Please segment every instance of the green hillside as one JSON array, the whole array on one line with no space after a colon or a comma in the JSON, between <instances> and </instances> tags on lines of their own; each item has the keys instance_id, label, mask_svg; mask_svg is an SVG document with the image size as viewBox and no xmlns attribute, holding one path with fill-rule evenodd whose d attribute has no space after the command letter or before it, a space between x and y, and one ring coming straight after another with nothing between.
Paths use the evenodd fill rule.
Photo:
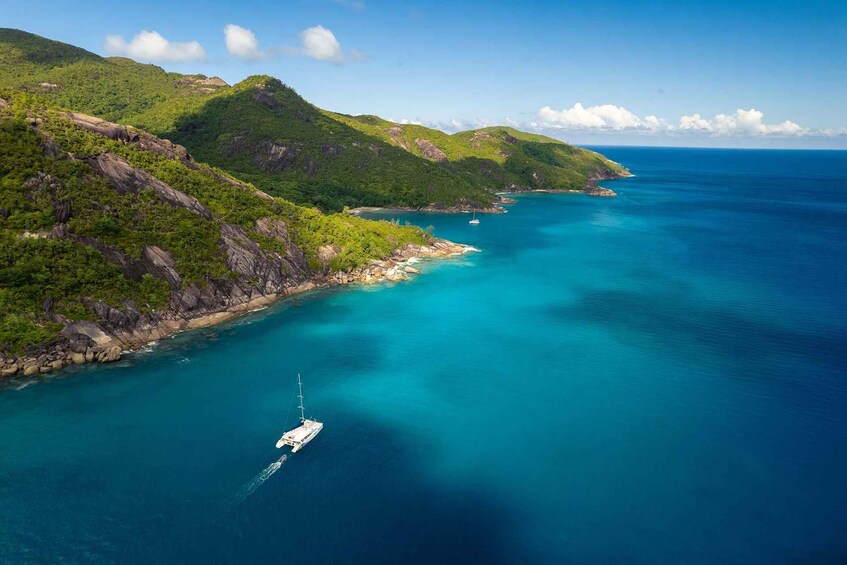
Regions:
<instances>
[{"instance_id":1,"label":"green hillside","mask_svg":"<svg viewBox=\"0 0 847 565\"><path fill-rule=\"evenodd\" d=\"M175 98L204 98L219 90L219 86L206 84L202 75L184 75L166 72L157 66L141 64L126 58L104 58L74 46L50 40L18 30L0 28L0 86L25 91L43 96L55 105L98 116L106 120L119 122Z\"/></svg>"},{"instance_id":2,"label":"green hillside","mask_svg":"<svg viewBox=\"0 0 847 565\"><path fill-rule=\"evenodd\" d=\"M268 192L327 210L340 210L343 206L464 207L487 208L497 201L496 192L505 190L548 189L580 190L599 178L615 178L623 169L599 155L546 137L527 134L508 128L492 128L450 135L420 126L397 125L371 116L352 117L325 111L310 104L279 80L265 76L250 77L232 88L201 75L182 75L121 58L104 58L75 47L16 30L0 29L0 85L36 94L53 104L121 123L134 125L183 145L200 160L228 170Z\"/></svg>"},{"instance_id":3,"label":"green hillside","mask_svg":"<svg viewBox=\"0 0 847 565\"><path fill-rule=\"evenodd\" d=\"M599 154L541 135L522 132L510 127L498 126L449 134L419 125L393 123L374 116L351 116L331 114L337 119L361 131L403 148L418 156L435 161L448 162L463 173L485 179L503 189L522 190L542 189L553 190L583 190L587 181L614 178L627 172L624 168Z\"/></svg>"},{"instance_id":4,"label":"green hillside","mask_svg":"<svg viewBox=\"0 0 847 565\"><path fill-rule=\"evenodd\" d=\"M0 88L0 351L19 352L26 346L51 340L65 325L82 319L117 325L123 317L140 316L166 308L194 311L206 302L276 292L317 272L345 271L385 257L406 244L424 244L432 239L418 228L365 220L345 214L326 215L267 195L217 169L195 162L182 148L141 131L44 106L40 98Z\"/></svg>"},{"instance_id":5,"label":"green hillside","mask_svg":"<svg viewBox=\"0 0 847 565\"><path fill-rule=\"evenodd\" d=\"M485 188L463 179L447 168L420 158L336 120L305 101L293 90L275 78L255 75L205 103L194 111L177 118L172 128L162 134L178 143L185 145L198 159L212 163L234 173L267 191L296 201L313 203L324 209L339 209L344 206L397 206L422 207L434 203L454 206L464 197L482 206L490 205L494 198ZM154 111L134 119L140 125L157 125L154 120L162 113Z\"/></svg>"}]
</instances>

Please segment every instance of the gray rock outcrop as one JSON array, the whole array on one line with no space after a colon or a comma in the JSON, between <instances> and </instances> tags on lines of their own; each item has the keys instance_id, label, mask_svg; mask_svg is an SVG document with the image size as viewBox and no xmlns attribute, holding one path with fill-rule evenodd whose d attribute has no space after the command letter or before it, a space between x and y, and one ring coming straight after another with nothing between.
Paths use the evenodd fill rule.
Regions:
<instances>
[{"instance_id":1,"label":"gray rock outcrop","mask_svg":"<svg viewBox=\"0 0 847 565\"><path fill-rule=\"evenodd\" d=\"M78 113L70 112L64 114L77 126L110 139L127 143L138 144L140 149L153 152L169 158L178 160L190 168L197 168L196 164L185 148L168 140L156 137L149 133L137 130L129 126L124 126L106 121L96 117Z\"/></svg>"},{"instance_id":2,"label":"gray rock outcrop","mask_svg":"<svg viewBox=\"0 0 847 565\"><path fill-rule=\"evenodd\" d=\"M583 192L588 195L598 197L613 197L617 196L617 193L610 189L602 187L598 185L592 184L583 189Z\"/></svg>"},{"instance_id":3,"label":"gray rock outcrop","mask_svg":"<svg viewBox=\"0 0 847 565\"><path fill-rule=\"evenodd\" d=\"M123 158L113 154L105 153L86 160L98 173L107 178L111 186L120 193L135 192L147 188L152 189L161 200L172 205L184 208L192 211L207 219L211 219L211 212L195 198L173 188L141 169L136 168L131 165Z\"/></svg>"},{"instance_id":4,"label":"gray rock outcrop","mask_svg":"<svg viewBox=\"0 0 847 565\"><path fill-rule=\"evenodd\" d=\"M437 161L447 161L448 159L447 155L437 146L428 140L419 138L415 138L415 143L420 150L423 157L430 160Z\"/></svg>"}]
</instances>

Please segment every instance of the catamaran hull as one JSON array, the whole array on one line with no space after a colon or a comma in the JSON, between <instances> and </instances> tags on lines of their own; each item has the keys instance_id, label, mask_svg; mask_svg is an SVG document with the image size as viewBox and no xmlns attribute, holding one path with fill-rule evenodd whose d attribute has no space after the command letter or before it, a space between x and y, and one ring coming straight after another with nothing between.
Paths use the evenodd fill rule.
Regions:
<instances>
[{"instance_id":1,"label":"catamaran hull","mask_svg":"<svg viewBox=\"0 0 847 565\"><path fill-rule=\"evenodd\" d=\"M292 447L292 453L296 453L317 436L323 427L322 423L312 420L305 420L301 426L285 433L276 443L276 447L279 448L288 445Z\"/></svg>"}]
</instances>

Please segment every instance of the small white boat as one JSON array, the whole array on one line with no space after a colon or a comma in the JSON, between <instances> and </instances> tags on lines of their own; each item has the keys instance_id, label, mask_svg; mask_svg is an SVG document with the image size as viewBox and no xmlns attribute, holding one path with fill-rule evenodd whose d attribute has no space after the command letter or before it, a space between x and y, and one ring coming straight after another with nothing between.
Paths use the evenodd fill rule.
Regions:
<instances>
[{"instance_id":1,"label":"small white boat","mask_svg":"<svg viewBox=\"0 0 847 565\"><path fill-rule=\"evenodd\" d=\"M299 372L298 374L298 382L299 392L298 397L300 401L299 408L301 412L300 420L301 425L289 431L285 432L276 444L276 448L280 448L286 445L292 446L292 453L295 453L316 437L323 427L323 423L310 419L306 419L302 391L302 384Z\"/></svg>"},{"instance_id":2,"label":"small white boat","mask_svg":"<svg viewBox=\"0 0 847 565\"><path fill-rule=\"evenodd\" d=\"M480 224L480 220L476 219L475 216L475 212L474 210L472 220L469 221L469 224L473 225L477 225Z\"/></svg>"}]
</instances>

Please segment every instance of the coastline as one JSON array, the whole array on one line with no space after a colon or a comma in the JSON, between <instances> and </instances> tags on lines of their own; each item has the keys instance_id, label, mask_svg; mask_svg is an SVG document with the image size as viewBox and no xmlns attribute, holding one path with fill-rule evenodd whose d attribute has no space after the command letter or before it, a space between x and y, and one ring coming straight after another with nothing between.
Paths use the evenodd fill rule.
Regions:
<instances>
[{"instance_id":1,"label":"coastline","mask_svg":"<svg viewBox=\"0 0 847 565\"><path fill-rule=\"evenodd\" d=\"M424 207L416 208L412 207L390 206L379 207L375 206L365 206L347 209L346 213L354 215L358 215L369 212L388 211L411 212L439 213L448 214L470 213L475 212L489 214L500 214L508 212L503 206L515 203L515 200L505 197L498 193L499 199L494 205L484 208L470 206L462 204L446 207L435 205L429 205Z\"/></svg>"},{"instance_id":2,"label":"coastline","mask_svg":"<svg viewBox=\"0 0 847 565\"><path fill-rule=\"evenodd\" d=\"M286 298L317 289L357 283L374 284L384 281L408 280L421 272L410 264L410 259L445 259L479 251L473 247L441 239L437 239L428 245L409 245L394 250L390 256L381 260L372 260L368 265L349 271L329 273L317 273L304 281L284 288L279 292L253 297L241 302L221 304L219 309L193 317L183 318L171 308L164 310L153 321L141 323L127 330L118 330L93 322L75 322L68 324L74 336L36 347L21 355L0 356L0 378L31 377L57 371L67 366L91 363L107 363L119 360L123 354L138 350L154 342L184 332L213 326L267 307Z\"/></svg>"},{"instance_id":3,"label":"coastline","mask_svg":"<svg viewBox=\"0 0 847 565\"><path fill-rule=\"evenodd\" d=\"M583 194L594 197L606 198L618 196L614 190L598 185L596 181L613 181L618 179L634 177L635 175L628 171L614 176L602 176L595 178L590 178L588 183L581 189L530 188L513 185L495 194L500 198L491 208L477 208L460 204L449 207L443 207L432 205L419 208L386 206L382 207L374 206L365 206L348 209L346 213L357 215L370 212L389 211L443 213L447 214L470 213L504 213L508 211L503 206L513 204L517 202L506 195L515 194L542 193L557 194Z\"/></svg>"},{"instance_id":4,"label":"coastline","mask_svg":"<svg viewBox=\"0 0 847 565\"><path fill-rule=\"evenodd\" d=\"M596 185L591 187L580 190L562 189L545 189L543 188L537 189L515 190L503 194L529 194L533 193L556 194L583 194L595 197L616 197L617 193L610 189Z\"/></svg>"},{"instance_id":5,"label":"coastline","mask_svg":"<svg viewBox=\"0 0 847 565\"><path fill-rule=\"evenodd\" d=\"M627 170L621 174L593 176L589 178L588 181L582 189L569 189L531 188L512 186L505 191L497 194L543 193L558 194L584 194L589 196L605 198L612 197L616 197L617 193L613 190L599 185L597 181L612 181L624 178L629 178L635 176Z\"/></svg>"},{"instance_id":6,"label":"coastline","mask_svg":"<svg viewBox=\"0 0 847 565\"><path fill-rule=\"evenodd\" d=\"M180 299L203 303L198 311L186 312L181 310L179 301L173 302L165 309L145 314L132 310L124 312L103 303L92 303L90 309L98 315L100 321L66 321L61 337L51 342L29 347L22 355L0 354L0 378L32 377L60 370L66 366L93 363L109 363L121 359L122 355L145 347L152 343L179 333L213 326L252 312L264 309L281 300L311 290L355 283L372 284L386 280L393 281L405 280L420 272L407 262L411 259L430 259L447 258L478 250L470 246L435 238L429 245L409 245L394 250L390 256L380 260L373 260L367 265L350 271L309 273L268 291L251 292L247 295L220 297L210 304L198 289L191 290ZM502 195L520 193L580 193L600 197L615 197L615 191L601 187L593 179L583 190L527 189L512 186L508 192L498 193L498 203L492 207L479 209L462 204L451 207L429 206L423 208L393 207L362 207L346 210L350 214L356 215L366 212L384 210L441 213L506 213L506 209L501 206L518 202ZM628 174L601 180L615 180Z\"/></svg>"}]
</instances>

